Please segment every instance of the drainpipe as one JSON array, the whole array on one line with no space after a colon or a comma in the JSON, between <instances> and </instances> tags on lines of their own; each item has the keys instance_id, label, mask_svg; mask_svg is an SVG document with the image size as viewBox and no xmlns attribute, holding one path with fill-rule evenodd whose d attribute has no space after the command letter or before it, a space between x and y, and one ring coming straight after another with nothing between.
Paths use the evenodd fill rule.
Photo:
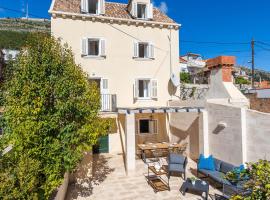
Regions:
<instances>
[{"instance_id":1,"label":"drainpipe","mask_svg":"<svg viewBox=\"0 0 270 200\"><path fill-rule=\"evenodd\" d=\"M169 29L170 31L169 41L170 49L170 79L172 75L172 50L171 37L172 37L171 34L172 36L171 28ZM172 99L172 94L170 95L171 97L171 101Z\"/></svg>"}]
</instances>

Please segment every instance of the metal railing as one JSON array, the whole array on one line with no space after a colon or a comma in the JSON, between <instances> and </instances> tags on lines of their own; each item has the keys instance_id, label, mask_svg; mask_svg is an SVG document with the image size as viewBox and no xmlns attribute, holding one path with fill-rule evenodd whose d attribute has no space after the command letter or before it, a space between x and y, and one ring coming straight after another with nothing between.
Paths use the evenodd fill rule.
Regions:
<instances>
[{"instance_id":1,"label":"metal railing","mask_svg":"<svg viewBox=\"0 0 270 200\"><path fill-rule=\"evenodd\" d=\"M114 94L101 94L101 112L113 112L117 111L117 106L116 95Z\"/></svg>"}]
</instances>

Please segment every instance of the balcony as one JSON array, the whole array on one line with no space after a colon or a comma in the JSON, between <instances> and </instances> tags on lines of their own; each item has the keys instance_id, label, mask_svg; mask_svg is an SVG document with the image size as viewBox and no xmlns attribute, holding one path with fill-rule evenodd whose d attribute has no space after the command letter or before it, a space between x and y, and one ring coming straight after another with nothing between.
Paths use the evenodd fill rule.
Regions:
<instances>
[{"instance_id":1,"label":"balcony","mask_svg":"<svg viewBox=\"0 0 270 200\"><path fill-rule=\"evenodd\" d=\"M114 94L101 94L101 112L116 112L117 110L117 106L116 95Z\"/></svg>"}]
</instances>

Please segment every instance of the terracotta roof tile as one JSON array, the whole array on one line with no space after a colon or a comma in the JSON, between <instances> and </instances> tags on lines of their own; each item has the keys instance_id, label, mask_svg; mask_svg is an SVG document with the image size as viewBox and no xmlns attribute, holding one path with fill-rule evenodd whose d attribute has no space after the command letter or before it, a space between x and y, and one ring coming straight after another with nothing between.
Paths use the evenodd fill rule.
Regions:
<instances>
[{"instance_id":1,"label":"terracotta roof tile","mask_svg":"<svg viewBox=\"0 0 270 200\"><path fill-rule=\"evenodd\" d=\"M106 2L105 14L104 16L116 18L131 19L133 19L127 9L127 4L118 3ZM57 11L73 13L81 13L80 10L80 0L55 0L53 11ZM157 22L170 23L175 23L173 20L156 8L154 8L153 15L153 21Z\"/></svg>"}]
</instances>

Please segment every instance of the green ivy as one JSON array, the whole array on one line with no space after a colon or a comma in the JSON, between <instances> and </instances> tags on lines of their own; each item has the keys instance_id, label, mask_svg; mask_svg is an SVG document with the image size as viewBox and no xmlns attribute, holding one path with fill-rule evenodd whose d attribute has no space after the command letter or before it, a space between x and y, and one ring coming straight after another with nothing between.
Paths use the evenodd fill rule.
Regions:
<instances>
[{"instance_id":1,"label":"green ivy","mask_svg":"<svg viewBox=\"0 0 270 200\"><path fill-rule=\"evenodd\" d=\"M245 184L245 189L251 192L251 194L247 196L243 196L239 195L232 197L233 200L266 200L270 199L270 162L266 160L260 160L260 161L256 163L252 163L248 164L247 170L244 171L241 175L241 176L245 176L249 177L249 181Z\"/></svg>"},{"instance_id":2,"label":"green ivy","mask_svg":"<svg viewBox=\"0 0 270 200\"><path fill-rule=\"evenodd\" d=\"M100 105L100 96L96 86L89 83L86 75L79 66L75 64L73 55L71 49L66 45L62 46L60 41L50 37L45 34L33 34L26 43L26 48L24 48L14 63L9 63L8 69L10 69L4 83L4 101L5 111L1 122L4 129L4 135L0 141L0 151L9 145L13 146L13 150L0 158L0 199L49 199L54 191L61 185L65 172L72 172L81 160L85 151L89 151L93 145L97 142L98 137L105 133L109 130L110 123L105 120L100 120L98 116Z\"/></svg>"}]
</instances>

